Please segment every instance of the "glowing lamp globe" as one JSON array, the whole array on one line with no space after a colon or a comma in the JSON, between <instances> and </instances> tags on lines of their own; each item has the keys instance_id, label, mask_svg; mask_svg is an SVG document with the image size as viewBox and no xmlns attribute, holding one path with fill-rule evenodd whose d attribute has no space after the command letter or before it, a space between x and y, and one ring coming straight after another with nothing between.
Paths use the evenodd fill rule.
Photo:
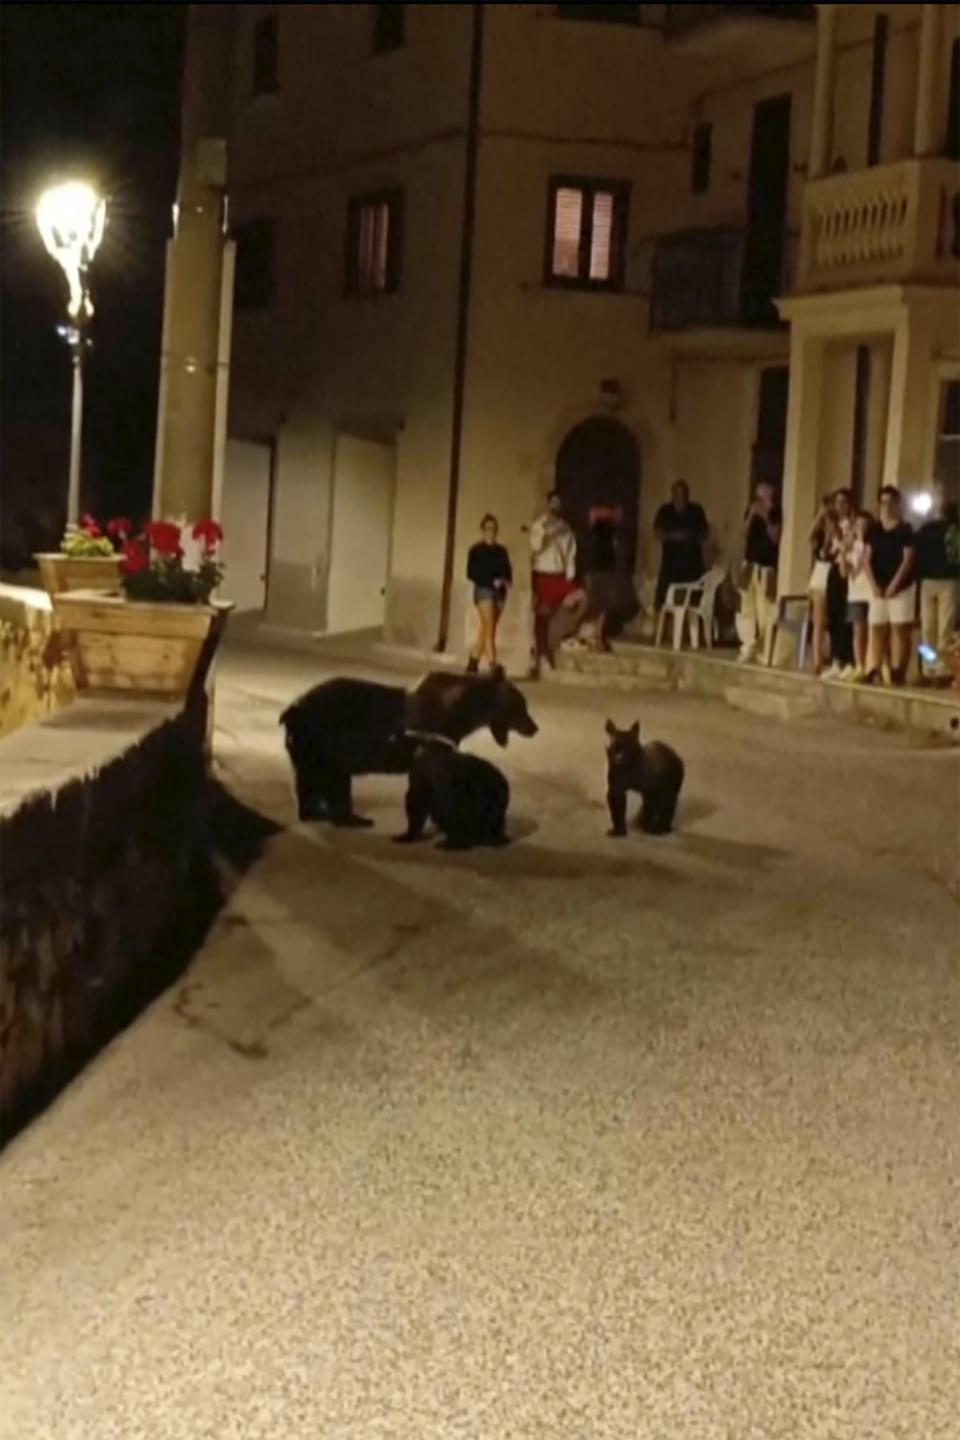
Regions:
<instances>
[{"instance_id":1,"label":"glowing lamp globe","mask_svg":"<svg viewBox=\"0 0 960 1440\"><path fill-rule=\"evenodd\" d=\"M36 208L36 222L46 249L62 268L67 278L70 293L68 312L72 320L89 319L94 310L85 284L85 276L103 236L106 207L105 202L88 183L71 181L46 190Z\"/></svg>"}]
</instances>

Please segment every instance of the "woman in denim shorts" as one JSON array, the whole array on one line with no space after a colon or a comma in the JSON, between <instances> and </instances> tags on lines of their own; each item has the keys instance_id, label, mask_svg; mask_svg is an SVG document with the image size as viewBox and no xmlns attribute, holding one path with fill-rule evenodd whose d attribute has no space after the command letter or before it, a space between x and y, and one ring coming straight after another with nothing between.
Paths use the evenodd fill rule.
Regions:
<instances>
[{"instance_id":1,"label":"woman in denim shorts","mask_svg":"<svg viewBox=\"0 0 960 1440\"><path fill-rule=\"evenodd\" d=\"M512 578L512 569L507 549L498 542L498 523L496 517L488 513L481 520L482 539L471 546L467 561L467 579L473 586L473 597L478 620L477 636L470 654L467 667L468 673L477 673L481 659L485 658L491 668L496 665L496 632Z\"/></svg>"}]
</instances>

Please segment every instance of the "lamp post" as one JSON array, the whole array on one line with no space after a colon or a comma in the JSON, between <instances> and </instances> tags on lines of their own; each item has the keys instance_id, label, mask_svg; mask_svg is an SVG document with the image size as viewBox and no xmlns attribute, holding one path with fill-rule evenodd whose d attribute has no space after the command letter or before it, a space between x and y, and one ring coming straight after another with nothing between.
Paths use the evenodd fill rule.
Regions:
<instances>
[{"instance_id":1,"label":"lamp post","mask_svg":"<svg viewBox=\"0 0 960 1440\"><path fill-rule=\"evenodd\" d=\"M70 347L72 364L72 403L67 525L77 526L80 510L80 467L83 399L83 363L88 342L86 330L93 313L88 284L89 268L102 238L106 215L105 202L90 185L79 181L71 181L46 190L36 208L36 221L46 249L63 269L69 287L68 324L57 329Z\"/></svg>"}]
</instances>

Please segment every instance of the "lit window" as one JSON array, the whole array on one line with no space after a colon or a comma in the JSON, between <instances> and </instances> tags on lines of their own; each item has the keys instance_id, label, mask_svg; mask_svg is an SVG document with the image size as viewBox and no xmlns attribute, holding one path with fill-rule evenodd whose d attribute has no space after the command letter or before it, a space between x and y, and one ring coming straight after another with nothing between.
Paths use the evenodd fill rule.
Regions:
<instances>
[{"instance_id":1,"label":"lit window","mask_svg":"<svg viewBox=\"0 0 960 1440\"><path fill-rule=\"evenodd\" d=\"M624 252L630 187L620 182L554 179L550 182L546 282L550 284L589 288L622 289L624 281Z\"/></svg>"},{"instance_id":2,"label":"lit window","mask_svg":"<svg viewBox=\"0 0 960 1440\"><path fill-rule=\"evenodd\" d=\"M405 42L405 5L388 3L373 5L374 16L373 53L386 53L402 48Z\"/></svg>"},{"instance_id":3,"label":"lit window","mask_svg":"<svg viewBox=\"0 0 960 1440\"><path fill-rule=\"evenodd\" d=\"M272 218L260 217L241 224L234 231L236 248L234 288L234 307L239 310L264 309L274 300L275 276L274 256L275 246L275 224Z\"/></svg>"},{"instance_id":4,"label":"lit window","mask_svg":"<svg viewBox=\"0 0 960 1440\"><path fill-rule=\"evenodd\" d=\"M349 294L360 295L392 293L398 288L402 213L401 192L396 191L378 195L358 198L350 202L348 209L346 271L346 289Z\"/></svg>"},{"instance_id":5,"label":"lit window","mask_svg":"<svg viewBox=\"0 0 960 1440\"><path fill-rule=\"evenodd\" d=\"M253 68L252 89L254 96L275 92L278 88L278 18L275 13L264 17L255 24L253 32Z\"/></svg>"}]
</instances>

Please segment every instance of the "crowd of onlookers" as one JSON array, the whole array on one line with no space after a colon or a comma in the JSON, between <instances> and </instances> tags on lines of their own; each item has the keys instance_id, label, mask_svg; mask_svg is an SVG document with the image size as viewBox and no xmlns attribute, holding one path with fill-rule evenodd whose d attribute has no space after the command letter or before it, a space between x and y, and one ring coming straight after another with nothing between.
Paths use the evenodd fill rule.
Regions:
<instances>
[{"instance_id":1,"label":"crowd of onlookers","mask_svg":"<svg viewBox=\"0 0 960 1440\"><path fill-rule=\"evenodd\" d=\"M824 497L809 532L812 568L809 583L811 647L815 674L854 682L900 684L906 679L919 603L921 679L947 680L957 624L960 577L957 506L947 503L943 486L935 483L926 498L927 510L917 531L904 518L899 490L885 485L879 492L877 514L855 505L850 489L842 488ZM622 618L636 612L636 597L626 567L621 513L615 506L591 508L581 542L564 514L561 497L555 490L529 529L536 665L553 664L558 646L572 640L606 650L611 617ZM768 660L778 601L777 581L782 519L774 485L759 481L743 521L743 557L736 579L736 625L741 661ZM687 585L704 577L709 526L703 507L691 499L688 484L680 479L654 518L654 534L662 553L654 606L659 613L673 585ZM482 538L469 550L466 575L472 587L478 627L467 670L476 671L483 660L495 665L497 627L514 576L508 551L499 543L497 519L488 513L481 523Z\"/></svg>"}]
</instances>

